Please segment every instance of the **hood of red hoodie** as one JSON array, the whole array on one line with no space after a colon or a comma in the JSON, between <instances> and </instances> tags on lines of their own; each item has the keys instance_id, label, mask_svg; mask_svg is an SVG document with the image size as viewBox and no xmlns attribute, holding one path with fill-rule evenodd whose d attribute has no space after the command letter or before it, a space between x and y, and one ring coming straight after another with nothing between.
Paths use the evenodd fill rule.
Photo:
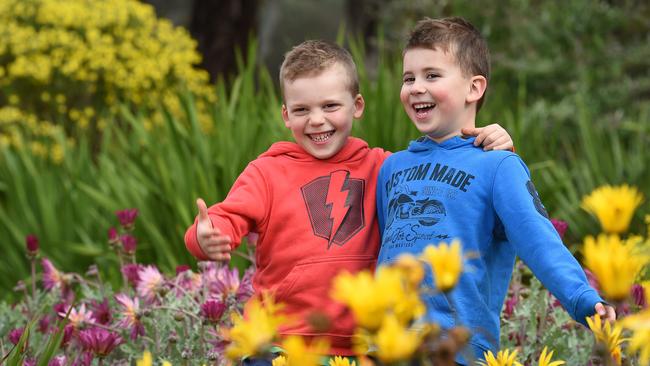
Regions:
<instances>
[{"instance_id":1,"label":"hood of red hoodie","mask_svg":"<svg viewBox=\"0 0 650 366\"><path fill-rule=\"evenodd\" d=\"M260 158L265 157L271 157L284 156L292 160L308 162L319 161L330 163L337 163L345 161L353 161L365 157L370 150L367 143L361 139L353 137L349 137L347 142L343 148L335 155L327 159L317 159L308 153L299 145L294 142L283 141L275 143L265 152L259 156Z\"/></svg>"}]
</instances>

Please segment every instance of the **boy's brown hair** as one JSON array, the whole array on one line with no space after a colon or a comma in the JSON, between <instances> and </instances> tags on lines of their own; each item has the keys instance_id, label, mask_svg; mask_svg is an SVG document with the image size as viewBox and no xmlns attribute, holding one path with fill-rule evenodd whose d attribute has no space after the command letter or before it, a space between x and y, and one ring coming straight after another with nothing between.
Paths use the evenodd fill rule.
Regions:
<instances>
[{"instance_id":1,"label":"boy's brown hair","mask_svg":"<svg viewBox=\"0 0 650 366\"><path fill-rule=\"evenodd\" d=\"M301 77L315 76L331 66L337 63L344 67L348 75L348 87L353 97L359 94L359 80L356 66L349 52L342 47L335 44L320 40L309 40L301 43L285 54L285 57L280 69L279 79L281 88L284 93L284 84L286 81L291 82Z\"/></svg>"},{"instance_id":2,"label":"boy's brown hair","mask_svg":"<svg viewBox=\"0 0 650 366\"><path fill-rule=\"evenodd\" d=\"M465 76L482 75L489 81L490 67L490 56L486 40L472 24L460 17L450 17L438 19L426 18L418 22L410 35L405 48L405 52L411 49L419 48L432 49L440 49L446 52L452 52L461 70ZM482 106L485 94L477 103L477 113Z\"/></svg>"}]
</instances>

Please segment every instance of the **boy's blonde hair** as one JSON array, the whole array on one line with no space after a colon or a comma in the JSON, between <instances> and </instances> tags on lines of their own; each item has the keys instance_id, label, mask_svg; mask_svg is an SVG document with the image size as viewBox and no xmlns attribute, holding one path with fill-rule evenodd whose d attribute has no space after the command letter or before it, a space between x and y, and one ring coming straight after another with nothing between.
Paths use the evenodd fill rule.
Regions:
<instances>
[{"instance_id":1,"label":"boy's blonde hair","mask_svg":"<svg viewBox=\"0 0 650 366\"><path fill-rule=\"evenodd\" d=\"M292 82L301 77L305 77L316 76L331 66L337 63L344 67L348 76L348 88L354 98L359 92L359 80L356 66L349 52L342 47L335 44L319 40L309 40L301 43L285 54L285 57L280 69L279 79L282 92L284 92L284 85L285 81Z\"/></svg>"},{"instance_id":2,"label":"boy's blonde hair","mask_svg":"<svg viewBox=\"0 0 650 366\"><path fill-rule=\"evenodd\" d=\"M460 17L451 17L438 19L426 18L418 22L409 37L404 52L414 48L440 49L446 52L451 51L464 75L468 77L480 75L489 80L490 68L490 56L486 40L472 24ZM485 95L477 103L477 112L481 109Z\"/></svg>"}]
</instances>

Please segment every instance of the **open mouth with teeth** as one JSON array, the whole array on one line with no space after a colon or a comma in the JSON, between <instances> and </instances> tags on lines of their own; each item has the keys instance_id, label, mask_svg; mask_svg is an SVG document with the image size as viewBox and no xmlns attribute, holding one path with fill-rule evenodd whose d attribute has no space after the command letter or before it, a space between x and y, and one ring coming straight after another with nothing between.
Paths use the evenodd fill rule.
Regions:
<instances>
[{"instance_id":1,"label":"open mouth with teeth","mask_svg":"<svg viewBox=\"0 0 650 366\"><path fill-rule=\"evenodd\" d=\"M431 103L417 103L412 105L412 106L416 113L416 117L419 118L423 118L427 117L428 113L434 109L436 105L437 104Z\"/></svg>"},{"instance_id":2,"label":"open mouth with teeth","mask_svg":"<svg viewBox=\"0 0 650 366\"><path fill-rule=\"evenodd\" d=\"M329 131L320 133L307 134L311 140L317 143L321 143L325 142L330 139L329 138L333 136L335 132L335 130L331 130L333 131Z\"/></svg>"}]
</instances>

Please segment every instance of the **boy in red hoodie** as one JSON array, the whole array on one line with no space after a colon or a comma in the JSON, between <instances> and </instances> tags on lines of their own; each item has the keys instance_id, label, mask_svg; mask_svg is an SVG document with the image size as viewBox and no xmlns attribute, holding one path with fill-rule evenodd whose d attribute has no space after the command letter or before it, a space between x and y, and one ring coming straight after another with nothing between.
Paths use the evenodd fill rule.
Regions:
<instances>
[{"instance_id":1,"label":"boy in red hoodie","mask_svg":"<svg viewBox=\"0 0 650 366\"><path fill-rule=\"evenodd\" d=\"M238 246L242 237L251 232L259 233L256 248L256 272L252 281L256 292L271 291L277 301L285 304L284 311L297 321L281 329L281 335L299 335L306 338L327 337L333 354L346 356L353 355L351 338L354 332L353 318L346 308L329 297L331 281L341 271L355 272L375 267L380 241L375 209L376 178L382 163L389 153L379 148L369 148L365 141L350 136L353 120L361 118L365 103L360 93L356 67L349 53L339 46L321 41L305 41L287 53L280 72L280 82L283 97L282 116L286 127L291 130L295 142L278 142L249 164L236 181L224 201L208 208L202 199L197 200L199 214L195 223L186 231L185 242L188 250L200 260L229 260L231 250ZM476 135L486 148L508 149L513 146L509 135L497 124L484 128L467 129L466 133ZM306 317L313 313L325 314L331 321L327 331L311 329Z\"/></svg>"}]
</instances>

